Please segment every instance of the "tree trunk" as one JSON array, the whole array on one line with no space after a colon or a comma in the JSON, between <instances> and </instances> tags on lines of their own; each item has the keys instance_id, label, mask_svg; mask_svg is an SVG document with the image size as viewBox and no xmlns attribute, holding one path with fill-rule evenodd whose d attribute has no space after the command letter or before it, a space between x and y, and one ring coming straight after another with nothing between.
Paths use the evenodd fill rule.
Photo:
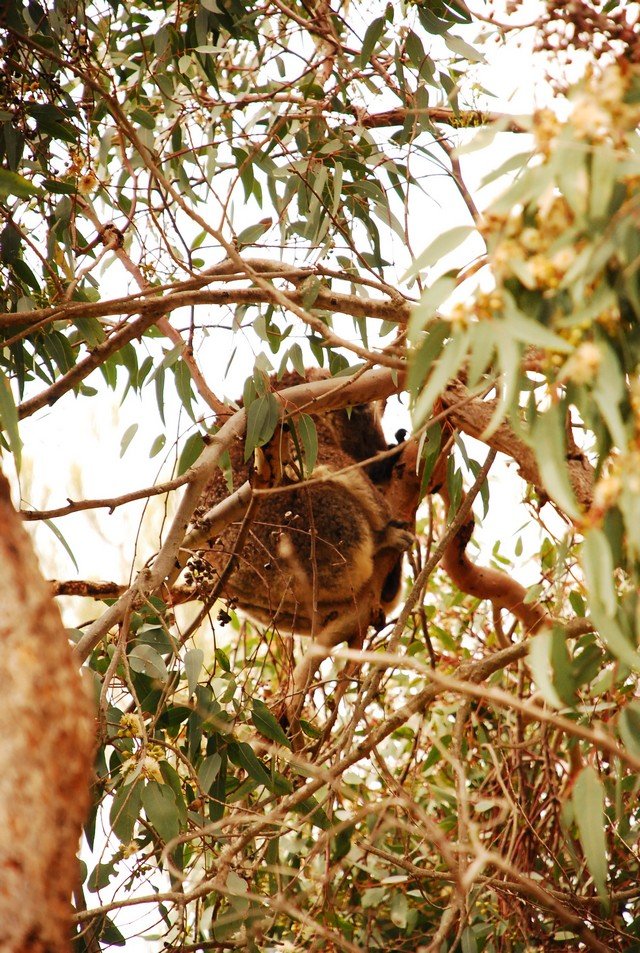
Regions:
<instances>
[{"instance_id":1,"label":"tree trunk","mask_svg":"<svg viewBox=\"0 0 640 953\"><path fill-rule=\"evenodd\" d=\"M91 705L73 661L67 638L49 587L43 580L29 539L11 503L8 482L0 472L0 577L4 581L0 621L0 949L5 953L59 953L70 950L71 895L78 879L77 849L88 804L88 784L93 742Z\"/></svg>"}]
</instances>

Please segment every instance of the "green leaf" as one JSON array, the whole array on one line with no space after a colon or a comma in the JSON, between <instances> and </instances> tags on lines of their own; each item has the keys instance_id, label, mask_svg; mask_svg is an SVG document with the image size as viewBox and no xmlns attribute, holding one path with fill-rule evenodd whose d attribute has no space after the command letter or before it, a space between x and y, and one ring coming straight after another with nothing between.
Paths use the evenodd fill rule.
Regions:
<instances>
[{"instance_id":1,"label":"green leaf","mask_svg":"<svg viewBox=\"0 0 640 953\"><path fill-rule=\"evenodd\" d=\"M265 703L258 699L254 699L252 703L252 710L251 719L257 730L265 737L290 749L292 748L291 743L280 725Z\"/></svg>"},{"instance_id":2,"label":"green leaf","mask_svg":"<svg viewBox=\"0 0 640 953\"><path fill-rule=\"evenodd\" d=\"M130 666L133 671L164 682L168 677L168 673L166 665L161 655L153 648L149 645L145 644L140 644L133 647L128 656L128 661Z\"/></svg>"},{"instance_id":3,"label":"green leaf","mask_svg":"<svg viewBox=\"0 0 640 953\"><path fill-rule=\"evenodd\" d=\"M532 426L532 441L544 488L549 494L570 517L576 519L580 518L580 511L575 499L568 475L564 423L563 405L554 404L544 413L539 414Z\"/></svg>"},{"instance_id":4,"label":"green leaf","mask_svg":"<svg viewBox=\"0 0 640 953\"><path fill-rule=\"evenodd\" d=\"M498 428L511 408L516 397L520 365L520 354L519 349L513 339L506 335L497 335L496 342L498 360L501 371L501 382L498 388L499 396L495 409L489 422L481 436L481 440L487 440Z\"/></svg>"},{"instance_id":5,"label":"green leaf","mask_svg":"<svg viewBox=\"0 0 640 953\"><path fill-rule=\"evenodd\" d=\"M0 167L0 197L5 197L8 195L14 195L20 198L28 198L35 195L42 196L46 194L42 189L38 188L22 176L16 173Z\"/></svg>"},{"instance_id":6,"label":"green leaf","mask_svg":"<svg viewBox=\"0 0 640 953\"><path fill-rule=\"evenodd\" d=\"M588 596L590 604L595 604L596 609L603 612L610 618L614 618L617 612L618 604L614 583L614 563L608 540L603 531L597 528L592 528L586 532L582 549L582 563L587 585Z\"/></svg>"},{"instance_id":7,"label":"green leaf","mask_svg":"<svg viewBox=\"0 0 640 953\"><path fill-rule=\"evenodd\" d=\"M192 406L194 397L192 386L192 379L191 374L187 365L182 359L171 368L174 375L176 390L183 406L191 418L195 423L195 417Z\"/></svg>"},{"instance_id":8,"label":"green leaf","mask_svg":"<svg viewBox=\"0 0 640 953\"><path fill-rule=\"evenodd\" d=\"M268 231L272 224L271 219L266 219L248 227L242 230L237 237L238 244L243 245L250 245L256 242Z\"/></svg>"},{"instance_id":9,"label":"green leaf","mask_svg":"<svg viewBox=\"0 0 640 953\"><path fill-rule=\"evenodd\" d=\"M87 887L91 893L95 893L108 886L111 879L116 873L115 863L112 861L108 863L98 863L89 876L87 883Z\"/></svg>"},{"instance_id":10,"label":"green leaf","mask_svg":"<svg viewBox=\"0 0 640 953\"><path fill-rule=\"evenodd\" d=\"M222 648L215 648L214 656L217 662L225 672L230 673L231 671L231 665L228 656Z\"/></svg>"},{"instance_id":11,"label":"green leaf","mask_svg":"<svg viewBox=\"0 0 640 953\"><path fill-rule=\"evenodd\" d=\"M209 793L211 788L219 773L222 765L222 758L218 751L204 758L198 770L198 780L203 791Z\"/></svg>"},{"instance_id":12,"label":"green leaf","mask_svg":"<svg viewBox=\"0 0 640 953\"><path fill-rule=\"evenodd\" d=\"M447 343L428 380L417 400L413 415L413 425L416 430L424 423L431 413L434 403L440 392L451 379L455 376L466 357L470 333L466 331L456 335Z\"/></svg>"},{"instance_id":13,"label":"green leaf","mask_svg":"<svg viewBox=\"0 0 640 953\"><path fill-rule=\"evenodd\" d=\"M173 793L169 787L151 779L142 790L141 801L148 819L165 843L177 836L180 831L180 817Z\"/></svg>"},{"instance_id":14,"label":"green leaf","mask_svg":"<svg viewBox=\"0 0 640 953\"><path fill-rule=\"evenodd\" d=\"M499 332L499 323L494 321L486 322L484 321L470 326L470 350L467 377L467 386L472 389L477 385L481 377L489 366L495 349Z\"/></svg>"},{"instance_id":15,"label":"green leaf","mask_svg":"<svg viewBox=\"0 0 640 953\"><path fill-rule=\"evenodd\" d=\"M134 423L128 427L121 438L120 453L120 458L122 458L138 430L138 424Z\"/></svg>"},{"instance_id":16,"label":"green leaf","mask_svg":"<svg viewBox=\"0 0 640 953\"><path fill-rule=\"evenodd\" d=\"M54 523L49 518L42 521L46 525L61 544L69 556L75 568L79 573L79 567L72 550L66 540L62 533Z\"/></svg>"},{"instance_id":17,"label":"green leaf","mask_svg":"<svg viewBox=\"0 0 640 953\"><path fill-rule=\"evenodd\" d=\"M230 744L228 748L229 758L238 766L244 769L249 776L255 781L271 790L273 786L271 777L269 773L262 763L257 757L248 743L242 742L239 743L235 742Z\"/></svg>"},{"instance_id":18,"label":"green leaf","mask_svg":"<svg viewBox=\"0 0 640 953\"><path fill-rule=\"evenodd\" d=\"M191 696L195 691L202 668L204 657L203 649L195 648L187 651L184 658L184 666L187 677L189 695Z\"/></svg>"},{"instance_id":19,"label":"green leaf","mask_svg":"<svg viewBox=\"0 0 640 953\"><path fill-rule=\"evenodd\" d=\"M273 393L269 392L255 399L248 408L247 415L247 425L244 458L247 462L257 447L264 446L272 437L279 419L279 404Z\"/></svg>"},{"instance_id":20,"label":"green leaf","mask_svg":"<svg viewBox=\"0 0 640 953\"><path fill-rule=\"evenodd\" d=\"M139 107L132 111L129 117L131 120L144 128L151 130L155 128L156 124L155 118L148 112Z\"/></svg>"},{"instance_id":21,"label":"green leaf","mask_svg":"<svg viewBox=\"0 0 640 953\"><path fill-rule=\"evenodd\" d=\"M600 603L591 602L591 618L599 634L613 654L635 671L640 671L640 656L620 627L617 621L608 616L600 607Z\"/></svg>"},{"instance_id":22,"label":"green leaf","mask_svg":"<svg viewBox=\"0 0 640 953\"><path fill-rule=\"evenodd\" d=\"M200 433L196 432L191 435L186 441L179 456L177 467L177 474L180 475L184 473L194 464L201 454L204 448L204 442Z\"/></svg>"},{"instance_id":23,"label":"green leaf","mask_svg":"<svg viewBox=\"0 0 640 953\"><path fill-rule=\"evenodd\" d=\"M621 449L627 445L627 435L620 411L620 403L625 397L626 389L623 371L613 349L601 341L599 347L602 358L595 385L593 389L593 396L611 435L613 442Z\"/></svg>"},{"instance_id":24,"label":"green leaf","mask_svg":"<svg viewBox=\"0 0 640 953\"><path fill-rule=\"evenodd\" d=\"M73 144L77 143L79 134L72 124L64 120L68 114L57 106L49 104L27 104L26 109L37 123L38 133Z\"/></svg>"},{"instance_id":25,"label":"green leaf","mask_svg":"<svg viewBox=\"0 0 640 953\"><path fill-rule=\"evenodd\" d=\"M553 628L551 635L551 661L554 685L565 706L574 706L576 701L575 692L575 683L572 664L567 647L565 634L562 630Z\"/></svg>"},{"instance_id":26,"label":"green leaf","mask_svg":"<svg viewBox=\"0 0 640 953\"><path fill-rule=\"evenodd\" d=\"M444 34L444 39L446 44L452 52L456 53L461 59L471 63L478 63L485 62L485 56L461 38L449 32Z\"/></svg>"},{"instance_id":27,"label":"green leaf","mask_svg":"<svg viewBox=\"0 0 640 953\"><path fill-rule=\"evenodd\" d=\"M314 469L317 460L318 450L318 442L316 426L312 416L305 414L300 414L295 423L295 436L299 437L302 447L302 451L304 462L304 468L306 476L310 476Z\"/></svg>"},{"instance_id":28,"label":"green leaf","mask_svg":"<svg viewBox=\"0 0 640 953\"><path fill-rule=\"evenodd\" d=\"M142 782L137 780L130 785L124 784L117 790L111 805L109 816L112 829L121 842L126 843L132 839L134 826L138 818L141 802Z\"/></svg>"},{"instance_id":29,"label":"green leaf","mask_svg":"<svg viewBox=\"0 0 640 953\"><path fill-rule=\"evenodd\" d=\"M366 29L360 53L360 64L363 68L368 65L373 51L384 29L385 21L385 17L378 17L373 20Z\"/></svg>"},{"instance_id":30,"label":"green leaf","mask_svg":"<svg viewBox=\"0 0 640 953\"><path fill-rule=\"evenodd\" d=\"M516 340L525 344L561 353L571 354L574 350L574 346L565 339L556 334L539 322L525 316L518 310L509 295L505 295L505 330Z\"/></svg>"},{"instance_id":31,"label":"green leaf","mask_svg":"<svg viewBox=\"0 0 640 953\"><path fill-rule=\"evenodd\" d=\"M16 470L20 472L21 460L22 442L19 434L18 423L18 415L13 395L9 381L0 367L0 422L7 433L10 447L14 457Z\"/></svg>"},{"instance_id":32,"label":"green leaf","mask_svg":"<svg viewBox=\"0 0 640 953\"><path fill-rule=\"evenodd\" d=\"M63 182L53 179L45 179L43 182L43 188L48 192L53 194L72 195L76 194L77 190L77 186L75 182Z\"/></svg>"},{"instance_id":33,"label":"green leaf","mask_svg":"<svg viewBox=\"0 0 640 953\"><path fill-rule=\"evenodd\" d=\"M174 365L178 360L183 352L185 347L184 343L182 343L177 345L168 351L161 362L153 372L149 378L149 381L152 381L163 374L166 369Z\"/></svg>"},{"instance_id":34,"label":"green leaf","mask_svg":"<svg viewBox=\"0 0 640 953\"><path fill-rule=\"evenodd\" d=\"M472 928L467 926L463 931L461 936L460 943L461 953L478 953L478 946L476 938Z\"/></svg>"},{"instance_id":35,"label":"green leaf","mask_svg":"<svg viewBox=\"0 0 640 953\"><path fill-rule=\"evenodd\" d=\"M546 702L556 709L560 709L564 707L553 683L551 658L552 648L552 632L544 631L531 639L527 661L533 675L537 687L542 694Z\"/></svg>"},{"instance_id":36,"label":"green leaf","mask_svg":"<svg viewBox=\"0 0 640 953\"><path fill-rule=\"evenodd\" d=\"M460 247L466 239L477 232L476 226L458 226L444 232L428 245L416 259L400 280L404 282L417 274L426 267L432 266L441 261L444 256Z\"/></svg>"},{"instance_id":37,"label":"green leaf","mask_svg":"<svg viewBox=\"0 0 640 953\"><path fill-rule=\"evenodd\" d=\"M226 799L227 761L227 752L225 747L220 752L220 756L222 760L221 767L209 792L211 800L209 803L209 817L214 822L223 816Z\"/></svg>"},{"instance_id":38,"label":"green leaf","mask_svg":"<svg viewBox=\"0 0 640 953\"><path fill-rule=\"evenodd\" d=\"M572 799L578 831L588 868L603 905L609 905L606 891L607 869L604 799L604 787L595 769L588 764L580 773L573 787Z\"/></svg>"},{"instance_id":39,"label":"green leaf","mask_svg":"<svg viewBox=\"0 0 640 953\"><path fill-rule=\"evenodd\" d=\"M413 308L408 327L408 337L413 344L419 340L419 336L424 328L435 320L437 310L455 289L456 285L455 279L447 274L436 279L423 293L418 304Z\"/></svg>"},{"instance_id":40,"label":"green leaf","mask_svg":"<svg viewBox=\"0 0 640 953\"><path fill-rule=\"evenodd\" d=\"M161 433L157 436L153 442L149 452L149 457L152 458L158 454L164 447L166 443L166 435Z\"/></svg>"},{"instance_id":41,"label":"green leaf","mask_svg":"<svg viewBox=\"0 0 640 953\"><path fill-rule=\"evenodd\" d=\"M618 723L618 729L622 740L628 751L636 757L640 757L640 701L633 701L624 708L620 715Z\"/></svg>"},{"instance_id":42,"label":"green leaf","mask_svg":"<svg viewBox=\"0 0 640 953\"><path fill-rule=\"evenodd\" d=\"M100 939L108 948L112 946L118 946L122 947L126 946L127 941L110 917L105 916L101 922L100 933Z\"/></svg>"},{"instance_id":43,"label":"green leaf","mask_svg":"<svg viewBox=\"0 0 640 953\"><path fill-rule=\"evenodd\" d=\"M39 282L31 269L24 260L17 258L12 262L12 269L17 278L23 282L26 285L37 291L40 290Z\"/></svg>"}]
</instances>

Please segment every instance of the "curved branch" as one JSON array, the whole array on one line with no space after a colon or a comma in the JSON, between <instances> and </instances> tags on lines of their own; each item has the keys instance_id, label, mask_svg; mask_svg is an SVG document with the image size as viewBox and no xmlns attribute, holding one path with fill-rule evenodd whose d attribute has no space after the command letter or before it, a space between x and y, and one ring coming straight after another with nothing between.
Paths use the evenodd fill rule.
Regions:
<instances>
[{"instance_id":1,"label":"curved branch","mask_svg":"<svg viewBox=\"0 0 640 953\"><path fill-rule=\"evenodd\" d=\"M152 307L139 317L125 325L91 350L88 356L79 362L69 371L38 395L17 406L19 419L24 419L43 407L52 405L63 395L78 385L113 354L134 339L140 336L165 313L161 303L155 301Z\"/></svg>"},{"instance_id":2,"label":"curved branch","mask_svg":"<svg viewBox=\"0 0 640 953\"><path fill-rule=\"evenodd\" d=\"M40 309L0 316L0 327L27 326L53 320L71 320L75 317L86 317L102 318L114 315L142 314L149 308L157 309L161 303L163 313L167 314L176 309L204 304L225 305L279 303L276 296L283 294L297 307L302 305L304 294L297 290L284 292L274 287L231 288L202 290L209 284L223 278L233 281L248 280L247 269L272 278L280 277L297 285L311 276L323 273L309 268L301 268L263 259L246 259L246 270L227 258L200 276L176 283L158 286L126 296L95 302L67 302ZM314 309L335 311L357 317L370 317L405 325L409 318L413 302L389 288L389 298L370 298L337 292L327 288L320 288L313 305Z\"/></svg>"},{"instance_id":3,"label":"curved branch","mask_svg":"<svg viewBox=\"0 0 640 953\"><path fill-rule=\"evenodd\" d=\"M527 482L539 488L544 489L533 450L517 437L511 427L505 421L486 439L484 433L492 418L497 402L493 400L474 399L464 385L459 381L452 381L447 386L441 396L441 403L447 411L447 417L452 424L462 431L512 458L516 463L521 476ZM572 449L567 459L568 474L576 499L587 509L591 506L594 478L594 470L587 457L577 449Z\"/></svg>"},{"instance_id":4,"label":"curved branch","mask_svg":"<svg viewBox=\"0 0 640 953\"><path fill-rule=\"evenodd\" d=\"M500 125L505 131L517 133L529 132L515 117L505 113L489 112L478 110L464 110L459 111L444 107L413 108L409 107L398 107L378 113L372 114L365 111L360 112L355 106L352 110L356 115L359 122L366 128L379 128L391 126L404 126L409 117L424 118L425 115L434 122L440 122L458 128L474 128L491 124Z\"/></svg>"}]
</instances>

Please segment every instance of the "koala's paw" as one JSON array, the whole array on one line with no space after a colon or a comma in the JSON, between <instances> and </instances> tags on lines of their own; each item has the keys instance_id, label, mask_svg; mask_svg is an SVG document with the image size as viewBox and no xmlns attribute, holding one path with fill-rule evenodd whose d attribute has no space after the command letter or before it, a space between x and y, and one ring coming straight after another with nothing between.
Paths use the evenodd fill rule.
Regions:
<instances>
[{"instance_id":1,"label":"koala's paw","mask_svg":"<svg viewBox=\"0 0 640 953\"><path fill-rule=\"evenodd\" d=\"M413 544L415 540L415 536L410 530L407 523L395 520L391 520L386 528L382 548L387 548L403 552L409 549Z\"/></svg>"}]
</instances>

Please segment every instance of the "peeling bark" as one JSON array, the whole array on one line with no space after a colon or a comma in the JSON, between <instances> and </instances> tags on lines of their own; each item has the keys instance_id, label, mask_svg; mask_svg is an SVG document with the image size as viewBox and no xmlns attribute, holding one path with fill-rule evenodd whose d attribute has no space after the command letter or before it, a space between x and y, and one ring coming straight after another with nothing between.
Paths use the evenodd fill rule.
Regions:
<instances>
[{"instance_id":1,"label":"peeling bark","mask_svg":"<svg viewBox=\"0 0 640 953\"><path fill-rule=\"evenodd\" d=\"M29 539L11 503L8 482L0 473L0 567L4 590L2 615L0 619L0 687L2 706L0 713L0 949L5 953L62 953L70 950L71 895L78 878L77 848L89 800L88 783L93 747L93 720L89 699L82 685L51 590L42 577Z\"/></svg>"}]
</instances>

